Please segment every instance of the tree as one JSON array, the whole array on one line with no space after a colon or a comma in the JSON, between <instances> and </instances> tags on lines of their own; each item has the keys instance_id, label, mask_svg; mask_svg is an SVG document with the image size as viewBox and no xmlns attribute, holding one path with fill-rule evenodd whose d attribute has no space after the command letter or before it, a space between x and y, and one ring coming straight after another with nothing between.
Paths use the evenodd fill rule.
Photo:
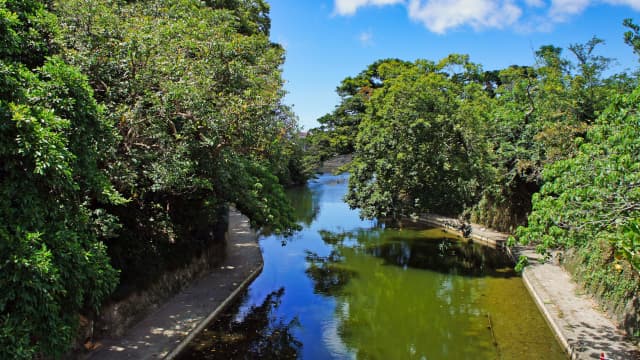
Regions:
<instances>
[{"instance_id":1,"label":"tree","mask_svg":"<svg viewBox=\"0 0 640 360\"><path fill-rule=\"evenodd\" d=\"M612 98L611 103L588 132L586 138L575 155L545 166L543 174L545 183L533 199L533 209L527 226L518 228L517 234L521 242L537 244L538 250L543 253L558 249L576 249L582 258L578 269L583 275L588 286L594 288L603 287L606 292L603 296L612 297L616 302L621 307L629 296L635 295L638 289L638 283L621 285L629 277L624 274L613 275L618 271L612 265L615 249L637 270L637 255L639 247L637 239L637 224L640 217L640 164L637 160L640 156L640 118L637 112L640 101L640 90L636 89L633 93ZM622 292L615 289L627 289Z\"/></svg>"},{"instance_id":2,"label":"tree","mask_svg":"<svg viewBox=\"0 0 640 360\"><path fill-rule=\"evenodd\" d=\"M59 358L69 347L79 323L78 314L83 309L96 309L115 286L118 274L109 264L104 244L99 241L114 225L113 218L105 215L104 206L123 201L114 190L101 167L104 153L108 153L114 137L111 124L106 122L85 77L75 68L67 64L56 55L56 19L40 1L0 1L0 41L3 45L0 53L0 201L0 289L0 358L32 359L37 353Z\"/></svg>"},{"instance_id":3,"label":"tree","mask_svg":"<svg viewBox=\"0 0 640 360\"><path fill-rule=\"evenodd\" d=\"M623 20L623 25L630 30L624 32L624 39L625 43L631 47L636 54L640 56L640 26L634 23L631 18L627 18Z\"/></svg>"},{"instance_id":4,"label":"tree","mask_svg":"<svg viewBox=\"0 0 640 360\"><path fill-rule=\"evenodd\" d=\"M489 112L489 98L480 83L466 79L477 78L479 67L469 62L467 57L451 56L438 64L420 59L410 66L388 63L380 66L379 72L385 80L383 86L373 92L369 101L366 115L360 124L348 193L346 200L351 206L360 208L362 216L369 218L378 217L394 219L430 211L448 214L458 214L468 205L474 203L487 174L488 143L483 126L488 121L485 117ZM460 65L466 72L458 73L450 71Z\"/></svg>"},{"instance_id":5,"label":"tree","mask_svg":"<svg viewBox=\"0 0 640 360\"><path fill-rule=\"evenodd\" d=\"M512 66L499 72L500 85L495 90L496 95L490 120L487 124L492 140L493 154L491 167L495 169L493 182L484 187L482 197L473 209L471 219L497 229L508 231L510 227L525 220L529 210L531 194L537 192L540 182L540 167L544 157L545 149L543 145L535 140L541 126L538 118L540 111L539 89L540 85L537 71L531 66Z\"/></svg>"},{"instance_id":6,"label":"tree","mask_svg":"<svg viewBox=\"0 0 640 360\"><path fill-rule=\"evenodd\" d=\"M636 141L640 131L637 115L634 110L640 98L640 91L636 90L631 95L617 97L588 133L587 138L576 155L545 167L544 172L545 184L538 195L534 196L534 211L529 218L529 226L518 229L524 241L540 243L542 250L549 249L559 246L582 245L590 240L592 236L601 236L600 232L618 229L638 217L640 213L640 193L637 158L640 154L640 147Z\"/></svg>"},{"instance_id":7,"label":"tree","mask_svg":"<svg viewBox=\"0 0 640 360\"><path fill-rule=\"evenodd\" d=\"M214 9L221 9L230 10L239 21L238 32L245 35L251 35L260 33L269 36L270 32L271 23L269 15L270 8L267 2L263 0L206 0L205 3L210 7Z\"/></svg>"},{"instance_id":8,"label":"tree","mask_svg":"<svg viewBox=\"0 0 640 360\"><path fill-rule=\"evenodd\" d=\"M531 199L543 183L542 170L545 165L567 158L578 150L574 139L583 137L590 125L606 105L606 100L615 89L615 83L603 80L603 74L611 60L595 54L594 49L603 42L595 37L584 44L573 44L569 48L579 62L575 65L562 56L562 49L551 45L542 46L536 53L537 65L533 67L512 66L499 72L500 84L496 89L495 110L492 120L494 137L496 179L494 184L485 188L482 198L471 213L473 220L504 231L511 231L524 224L531 209ZM571 73L572 69L577 69L576 74Z\"/></svg>"},{"instance_id":9,"label":"tree","mask_svg":"<svg viewBox=\"0 0 640 360\"><path fill-rule=\"evenodd\" d=\"M392 76L391 72L383 76L380 71L381 66L389 65L400 70L404 66L410 66L410 63L396 59L383 59L373 63L355 77L346 77L335 90L341 98L340 103L334 110L318 119L321 126L310 131L309 141L311 150L308 152L313 159L307 160L316 165L336 155L350 154L355 151L355 141L358 128L367 109L367 103L375 90L383 86L387 76Z\"/></svg>"},{"instance_id":10,"label":"tree","mask_svg":"<svg viewBox=\"0 0 640 360\"><path fill-rule=\"evenodd\" d=\"M593 122L597 116L605 107L608 96L607 89L603 84L602 73L608 69L613 59L593 54L597 45L604 44L604 40L594 37L585 44L572 44L569 48L578 61L578 73L572 79L572 94L577 112L577 120L589 124Z\"/></svg>"},{"instance_id":11,"label":"tree","mask_svg":"<svg viewBox=\"0 0 640 360\"><path fill-rule=\"evenodd\" d=\"M232 1L154 0L122 3L102 0L63 0L58 5L68 61L78 65L88 76L99 100L105 104L110 119L116 124L120 137L113 157L109 162L110 177L118 190L132 201L108 209L124 225L121 235L109 241L109 252L116 267L123 270L123 280L142 286L166 269L179 266L212 242L218 228L222 227L224 209L230 202L250 217L253 225L287 233L297 228L281 184L291 183L290 176L301 182L294 156L298 156L292 141L297 134L296 119L282 103L281 65L284 60L284 49L268 39L268 7L264 1Z\"/></svg>"}]
</instances>

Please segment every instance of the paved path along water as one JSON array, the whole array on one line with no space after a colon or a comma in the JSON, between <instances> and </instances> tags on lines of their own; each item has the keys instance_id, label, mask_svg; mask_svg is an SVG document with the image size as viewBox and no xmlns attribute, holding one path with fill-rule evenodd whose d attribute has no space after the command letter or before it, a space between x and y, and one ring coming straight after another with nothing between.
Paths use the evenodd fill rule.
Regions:
<instances>
[{"instance_id":1,"label":"paved path along water","mask_svg":"<svg viewBox=\"0 0 640 360\"><path fill-rule=\"evenodd\" d=\"M565 270L558 265L538 262L532 250L526 249L519 253L529 257L530 265L526 267L523 273L523 279L527 287L552 328L572 359L599 359L603 352L607 359L628 360L640 359L640 351L634 344L627 340L612 320L599 310L595 301L586 295L581 294L580 289Z\"/></svg>"},{"instance_id":2,"label":"paved path along water","mask_svg":"<svg viewBox=\"0 0 640 360\"><path fill-rule=\"evenodd\" d=\"M206 276L196 281L149 315L120 338L103 341L100 348L89 353L86 358L91 360L124 359L154 359L165 358L170 359L213 318L261 272L263 264L261 252L257 242L257 234L250 228L248 219L236 211L231 211L229 217L229 227L225 258L221 265Z\"/></svg>"},{"instance_id":3,"label":"paved path along water","mask_svg":"<svg viewBox=\"0 0 640 360\"><path fill-rule=\"evenodd\" d=\"M523 272L523 279L529 291L562 345L572 359L599 359L603 352L606 359L623 360L633 360L640 359L640 349L627 339L623 335L614 322L601 311L595 301L581 292L578 286L561 266L547 262L543 263L539 262L540 257L533 249L520 247L513 250L515 257L522 255L529 257L529 264ZM503 247L509 235L488 229L476 224L471 224L471 239L499 247ZM459 224L457 220L434 215L423 216L419 221L435 225L443 226L451 231L458 232ZM545 358L543 353L540 358Z\"/></svg>"}]
</instances>

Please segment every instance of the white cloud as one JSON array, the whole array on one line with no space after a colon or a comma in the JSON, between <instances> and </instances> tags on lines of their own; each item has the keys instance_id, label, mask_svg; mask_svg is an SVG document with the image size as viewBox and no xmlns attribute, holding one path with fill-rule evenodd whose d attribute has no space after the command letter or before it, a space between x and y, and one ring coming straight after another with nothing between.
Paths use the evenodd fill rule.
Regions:
<instances>
[{"instance_id":1,"label":"white cloud","mask_svg":"<svg viewBox=\"0 0 640 360\"><path fill-rule=\"evenodd\" d=\"M566 22L573 16L581 14L589 6L601 3L612 5L617 5L628 6L637 11L640 11L640 0L551 0L551 6L548 13L550 19L555 23Z\"/></svg>"},{"instance_id":2,"label":"white cloud","mask_svg":"<svg viewBox=\"0 0 640 360\"><path fill-rule=\"evenodd\" d=\"M444 33L452 29L468 26L477 31L485 29L510 27L519 31L549 31L558 23L566 22L585 11L588 7L598 4L604 4L622 6L627 6L636 11L640 11L640 0L334 0L334 13L338 15L354 15L360 8L370 6L381 6L401 4L407 8L408 16L415 21L422 23L427 29L435 33Z\"/></svg>"},{"instance_id":3,"label":"white cloud","mask_svg":"<svg viewBox=\"0 0 640 360\"><path fill-rule=\"evenodd\" d=\"M497 1L493 0L429 0L425 1L421 0L411 0L408 8L410 18L421 22L431 31L437 33L443 33L452 28L459 27L463 25L469 25L478 30L484 28L502 28L508 25L514 24L521 16L522 10L510 0Z\"/></svg>"},{"instance_id":4,"label":"white cloud","mask_svg":"<svg viewBox=\"0 0 640 360\"><path fill-rule=\"evenodd\" d=\"M550 17L557 22L564 22L571 16L582 13L590 4L593 1L589 0L553 0L549 13Z\"/></svg>"},{"instance_id":5,"label":"white cloud","mask_svg":"<svg viewBox=\"0 0 640 360\"><path fill-rule=\"evenodd\" d=\"M393 5L396 4L404 3L404 0L335 0L335 13L339 15L351 15L355 14L358 9L362 7L374 5L377 6Z\"/></svg>"},{"instance_id":6,"label":"white cloud","mask_svg":"<svg viewBox=\"0 0 640 360\"><path fill-rule=\"evenodd\" d=\"M609 4L616 5L625 5L629 6L635 10L640 12L640 0L605 0L604 2Z\"/></svg>"},{"instance_id":7,"label":"white cloud","mask_svg":"<svg viewBox=\"0 0 640 360\"><path fill-rule=\"evenodd\" d=\"M369 30L363 32L359 34L358 39L362 45L366 47L373 46L374 44L373 38L373 34L371 30Z\"/></svg>"}]
</instances>

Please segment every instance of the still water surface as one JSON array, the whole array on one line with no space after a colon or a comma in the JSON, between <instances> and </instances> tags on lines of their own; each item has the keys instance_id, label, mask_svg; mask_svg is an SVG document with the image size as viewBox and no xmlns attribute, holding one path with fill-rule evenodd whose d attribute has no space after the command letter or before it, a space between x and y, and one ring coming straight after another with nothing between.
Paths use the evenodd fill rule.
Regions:
<instances>
[{"instance_id":1,"label":"still water surface","mask_svg":"<svg viewBox=\"0 0 640 360\"><path fill-rule=\"evenodd\" d=\"M387 229L373 221L364 221L342 201L346 189L347 175L324 175L309 182L308 187L291 190L289 194L296 207L296 214L304 229L288 240L277 236L263 236L260 241L264 258L264 269L242 298L195 340L181 359L435 359L567 359L518 276L513 271L508 260L494 249L465 242L438 229Z\"/></svg>"}]
</instances>

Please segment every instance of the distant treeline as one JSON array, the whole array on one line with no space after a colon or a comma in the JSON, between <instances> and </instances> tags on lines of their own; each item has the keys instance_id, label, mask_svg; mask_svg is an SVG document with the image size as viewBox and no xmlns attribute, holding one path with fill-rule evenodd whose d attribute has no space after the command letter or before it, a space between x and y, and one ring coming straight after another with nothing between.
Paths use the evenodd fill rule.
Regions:
<instances>
[{"instance_id":1,"label":"distant treeline","mask_svg":"<svg viewBox=\"0 0 640 360\"><path fill-rule=\"evenodd\" d=\"M535 52L535 64L526 66L514 65L502 70L487 71L464 55L453 54L439 61L385 59L373 63L356 76L344 79L337 88L341 101L334 111L319 119L320 127L310 131L307 139L307 164L317 164L337 154L353 153L347 202L368 218L382 217L396 219L432 212L462 218L515 234L519 242L536 245L539 251L548 255L556 249L565 250L566 263L585 285L603 299L609 309L618 314L631 332L640 330L637 312L624 319L625 306L639 294L640 248L640 93L638 72L605 76L614 60L598 54L603 41L595 36L587 43L570 45L567 52L555 46L543 46ZM640 54L640 28L630 20L625 20L624 41Z\"/></svg>"},{"instance_id":2,"label":"distant treeline","mask_svg":"<svg viewBox=\"0 0 640 360\"><path fill-rule=\"evenodd\" d=\"M254 226L285 233L297 229L282 186L304 182L296 117L282 102L284 92L280 69L285 57L282 47L269 41L269 7L264 0L60 0L0 0L0 359L28 359L42 355L59 359L70 347L78 326L79 314L95 312L116 287L139 289L164 271L181 266L212 243L216 233L225 228L226 205L231 203L250 218Z\"/></svg>"}]
</instances>

